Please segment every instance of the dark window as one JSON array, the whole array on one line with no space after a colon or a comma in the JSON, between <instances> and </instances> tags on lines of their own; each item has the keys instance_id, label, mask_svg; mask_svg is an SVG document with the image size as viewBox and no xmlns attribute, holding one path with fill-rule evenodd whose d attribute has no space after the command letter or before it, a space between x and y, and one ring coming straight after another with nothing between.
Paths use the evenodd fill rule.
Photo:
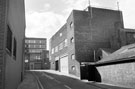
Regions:
<instances>
[{"instance_id":1,"label":"dark window","mask_svg":"<svg viewBox=\"0 0 135 89\"><path fill-rule=\"evenodd\" d=\"M72 43L74 43L74 38L72 37L70 41Z\"/></svg>"},{"instance_id":2,"label":"dark window","mask_svg":"<svg viewBox=\"0 0 135 89\"><path fill-rule=\"evenodd\" d=\"M16 53L17 45L16 39L14 37L14 45L13 52L13 56L16 57Z\"/></svg>"},{"instance_id":3,"label":"dark window","mask_svg":"<svg viewBox=\"0 0 135 89\"><path fill-rule=\"evenodd\" d=\"M70 27L72 30L73 26L73 22L70 23Z\"/></svg>"},{"instance_id":4,"label":"dark window","mask_svg":"<svg viewBox=\"0 0 135 89\"><path fill-rule=\"evenodd\" d=\"M75 55L73 53L71 56L72 61L73 60L75 59Z\"/></svg>"},{"instance_id":5,"label":"dark window","mask_svg":"<svg viewBox=\"0 0 135 89\"><path fill-rule=\"evenodd\" d=\"M75 66L73 66L70 68L74 71L76 69Z\"/></svg>"},{"instance_id":6,"label":"dark window","mask_svg":"<svg viewBox=\"0 0 135 89\"><path fill-rule=\"evenodd\" d=\"M12 50L12 32L9 26L7 28L7 40L6 47L8 50L8 52L9 50L11 54Z\"/></svg>"}]
</instances>

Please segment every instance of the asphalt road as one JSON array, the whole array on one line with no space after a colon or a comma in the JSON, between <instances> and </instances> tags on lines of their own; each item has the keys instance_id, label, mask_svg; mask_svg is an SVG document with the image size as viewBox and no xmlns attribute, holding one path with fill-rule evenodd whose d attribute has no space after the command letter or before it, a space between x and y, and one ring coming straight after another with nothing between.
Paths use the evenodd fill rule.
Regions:
<instances>
[{"instance_id":1,"label":"asphalt road","mask_svg":"<svg viewBox=\"0 0 135 89\"><path fill-rule=\"evenodd\" d=\"M40 72L33 72L40 82L40 85L42 85L42 88L40 89L128 89L130 88L125 88L121 87L108 85L95 83L84 82L80 80L73 78L67 76L54 74L46 72L42 72L44 71Z\"/></svg>"},{"instance_id":2,"label":"asphalt road","mask_svg":"<svg viewBox=\"0 0 135 89\"><path fill-rule=\"evenodd\" d=\"M71 78L63 75L59 75L43 72L34 72L34 73L38 78L42 85L44 89L104 89L106 88L101 88L97 86L87 84L77 79Z\"/></svg>"}]
</instances>

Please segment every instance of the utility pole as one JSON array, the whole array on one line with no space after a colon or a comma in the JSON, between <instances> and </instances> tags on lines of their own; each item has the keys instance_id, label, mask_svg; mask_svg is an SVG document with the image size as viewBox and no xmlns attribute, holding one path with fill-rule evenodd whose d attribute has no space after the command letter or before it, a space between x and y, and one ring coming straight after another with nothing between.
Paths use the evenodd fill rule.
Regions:
<instances>
[{"instance_id":1,"label":"utility pole","mask_svg":"<svg viewBox=\"0 0 135 89\"><path fill-rule=\"evenodd\" d=\"M119 13L120 17L120 22L122 26L123 23L123 19L122 12L120 10L119 0L117 0L117 7L120 14Z\"/></svg>"},{"instance_id":2,"label":"utility pole","mask_svg":"<svg viewBox=\"0 0 135 89\"><path fill-rule=\"evenodd\" d=\"M119 1L117 0L117 6L119 12L120 10L119 5Z\"/></svg>"}]
</instances>

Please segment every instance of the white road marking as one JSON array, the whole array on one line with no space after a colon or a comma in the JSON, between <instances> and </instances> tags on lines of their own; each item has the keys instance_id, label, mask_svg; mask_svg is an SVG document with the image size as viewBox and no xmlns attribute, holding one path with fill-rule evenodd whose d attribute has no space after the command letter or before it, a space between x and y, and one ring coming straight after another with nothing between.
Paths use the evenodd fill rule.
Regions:
<instances>
[{"instance_id":1,"label":"white road marking","mask_svg":"<svg viewBox=\"0 0 135 89\"><path fill-rule=\"evenodd\" d=\"M50 79L54 79L54 78L44 73L42 73L42 76L45 76Z\"/></svg>"},{"instance_id":2,"label":"white road marking","mask_svg":"<svg viewBox=\"0 0 135 89\"><path fill-rule=\"evenodd\" d=\"M73 89L69 87L70 86L64 85L67 89Z\"/></svg>"},{"instance_id":3,"label":"white road marking","mask_svg":"<svg viewBox=\"0 0 135 89\"><path fill-rule=\"evenodd\" d=\"M32 72L36 79L38 84L39 84L38 88L39 89L42 88L40 89L44 89L44 88L39 79L37 75L33 72ZM39 88L39 85L41 87Z\"/></svg>"},{"instance_id":4,"label":"white road marking","mask_svg":"<svg viewBox=\"0 0 135 89\"><path fill-rule=\"evenodd\" d=\"M55 79L55 83L56 82L60 84L61 82Z\"/></svg>"}]
</instances>

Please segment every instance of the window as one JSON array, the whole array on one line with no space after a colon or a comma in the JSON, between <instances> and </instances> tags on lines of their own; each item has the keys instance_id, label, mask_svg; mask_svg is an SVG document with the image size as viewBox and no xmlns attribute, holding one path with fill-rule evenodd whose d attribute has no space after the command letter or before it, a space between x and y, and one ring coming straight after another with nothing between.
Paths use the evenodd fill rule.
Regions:
<instances>
[{"instance_id":1,"label":"window","mask_svg":"<svg viewBox=\"0 0 135 89\"><path fill-rule=\"evenodd\" d=\"M27 40L25 40L25 43L29 43L29 41Z\"/></svg>"},{"instance_id":2,"label":"window","mask_svg":"<svg viewBox=\"0 0 135 89\"><path fill-rule=\"evenodd\" d=\"M41 45L41 48L46 48L46 46L45 45Z\"/></svg>"},{"instance_id":3,"label":"window","mask_svg":"<svg viewBox=\"0 0 135 89\"><path fill-rule=\"evenodd\" d=\"M62 35L62 33L60 33L60 38Z\"/></svg>"},{"instance_id":4,"label":"window","mask_svg":"<svg viewBox=\"0 0 135 89\"><path fill-rule=\"evenodd\" d=\"M29 40L29 43L34 43L34 40Z\"/></svg>"},{"instance_id":5,"label":"window","mask_svg":"<svg viewBox=\"0 0 135 89\"><path fill-rule=\"evenodd\" d=\"M40 48L40 45L34 45L35 47L33 48Z\"/></svg>"},{"instance_id":6,"label":"window","mask_svg":"<svg viewBox=\"0 0 135 89\"><path fill-rule=\"evenodd\" d=\"M39 48L42 48L42 45L39 45Z\"/></svg>"},{"instance_id":7,"label":"window","mask_svg":"<svg viewBox=\"0 0 135 89\"><path fill-rule=\"evenodd\" d=\"M63 48L63 42L59 44L59 50L62 50Z\"/></svg>"},{"instance_id":8,"label":"window","mask_svg":"<svg viewBox=\"0 0 135 89\"><path fill-rule=\"evenodd\" d=\"M70 23L70 27L72 30L73 26L73 22Z\"/></svg>"},{"instance_id":9,"label":"window","mask_svg":"<svg viewBox=\"0 0 135 89\"><path fill-rule=\"evenodd\" d=\"M35 56L35 59L38 60L39 58L39 56Z\"/></svg>"},{"instance_id":10,"label":"window","mask_svg":"<svg viewBox=\"0 0 135 89\"><path fill-rule=\"evenodd\" d=\"M71 56L72 61L73 60L75 59L75 55L73 53Z\"/></svg>"},{"instance_id":11,"label":"window","mask_svg":"<svg viewBox=\"0 0 135 89\"><path fill-rule=\"evenodd\" d=\"M74 43L74 38L72 37L70 41L72 43Z\"/></svg>"},{"instance_id":12,"label":"window","mask_svg":"<svg viewBox=\"0 0 135 89\"><path fill-rule=\"evenodd\" d=\"M58 46L55 47L55 52L58 52Z\"/></svg>"},{"instance_id":13,"label":"window","mask_svg":"<svg viewBox=\"0 0 135 89\"><path fill-rule=\"evenodd\" d=\"M25 60L25 63L28 63L28 60Z\"/></svg>"},{"instance_id":14,"label":"window","mask_svg":"<svg viewBox=\"0 0 135 89\"><path fill-rule=\"evenodd\" d=\"M52 48L52 54L54 54L54 48Z\"/></svg>"},{"instance_id":15,"label":"window","mask_svg":"<svg viewBox=\"0 0 135 89\"><path fill-rule=\"evenodd\" d=\"M8 50L8 52L9 50L11 54L12 50L12 32L9 26L7 28L7 40L6 47Z\"/></svg>"},{"instance_id":16,"label":"window","mask_svg":"<svg viewBox=\"0 0 135 89\"><path fill-rule=\"evenodd\" d=\"M67 47L68 43L67 45L67 39L65 39L64 42L64 47Z\"/></svg>"},{"instance_id":17,"label":"window","mask_svg":"<svg viewBox=\"0 0 135 89\"><path fill-rule=\"evenodd\" d=\"M34 45L29 45L29 48L34 48Z\"/></svg>"},{"instance_id":18,"label":"window","mask_svg":"<svg viewBox=\"0 0 135 89\"><path fill-rule=\"evenodd\" d=\"M74 71L75 70L75 66L73 66L70 68Z\"/></svg>"},{"instance_id":19,"label":"window","mask_svg":"<svg viewBox=\"0 0 135 89\"><path fill-rule=\"evenodd\" d=\"M46 41L45 40L41 40L41 43L46 43Z\"/></svg>"},{"instance_id":20,"label":"window","mask_svg":"<svg viewBox=\"0 0 135 89\"><path fill-rule=\"evenodd\" d=\"M29 40L30 43L35 43L35 40Z\"/></svg>"},{"instance_id":21,"label":"window","mask_svg":"<svg viewBox=\"0 0 135 89\"><path fill-rule=\"evenodd\" d=\"M49 58L49 53L47 53L46 56L46 58Z\"/></svg>"},{"instance_id":22,"label":"window","mask_svg":"<svg viewBox=\"0 0 135 89\"><path fill-rule=\"evenodd\" d=\"M42 43L41 39L39 42L40 43Z\"/></svg>"},{"instance_id":23,"label":"window","mask_svg":"<svg viewBox=\"0 0 135 89\"><path fill-rule=\"evenodd\" d=\"M13 56L16 57L16 53L17 45L16 39L14 37L14 45L13 52Z\"/></svg>"}]
</instances>

